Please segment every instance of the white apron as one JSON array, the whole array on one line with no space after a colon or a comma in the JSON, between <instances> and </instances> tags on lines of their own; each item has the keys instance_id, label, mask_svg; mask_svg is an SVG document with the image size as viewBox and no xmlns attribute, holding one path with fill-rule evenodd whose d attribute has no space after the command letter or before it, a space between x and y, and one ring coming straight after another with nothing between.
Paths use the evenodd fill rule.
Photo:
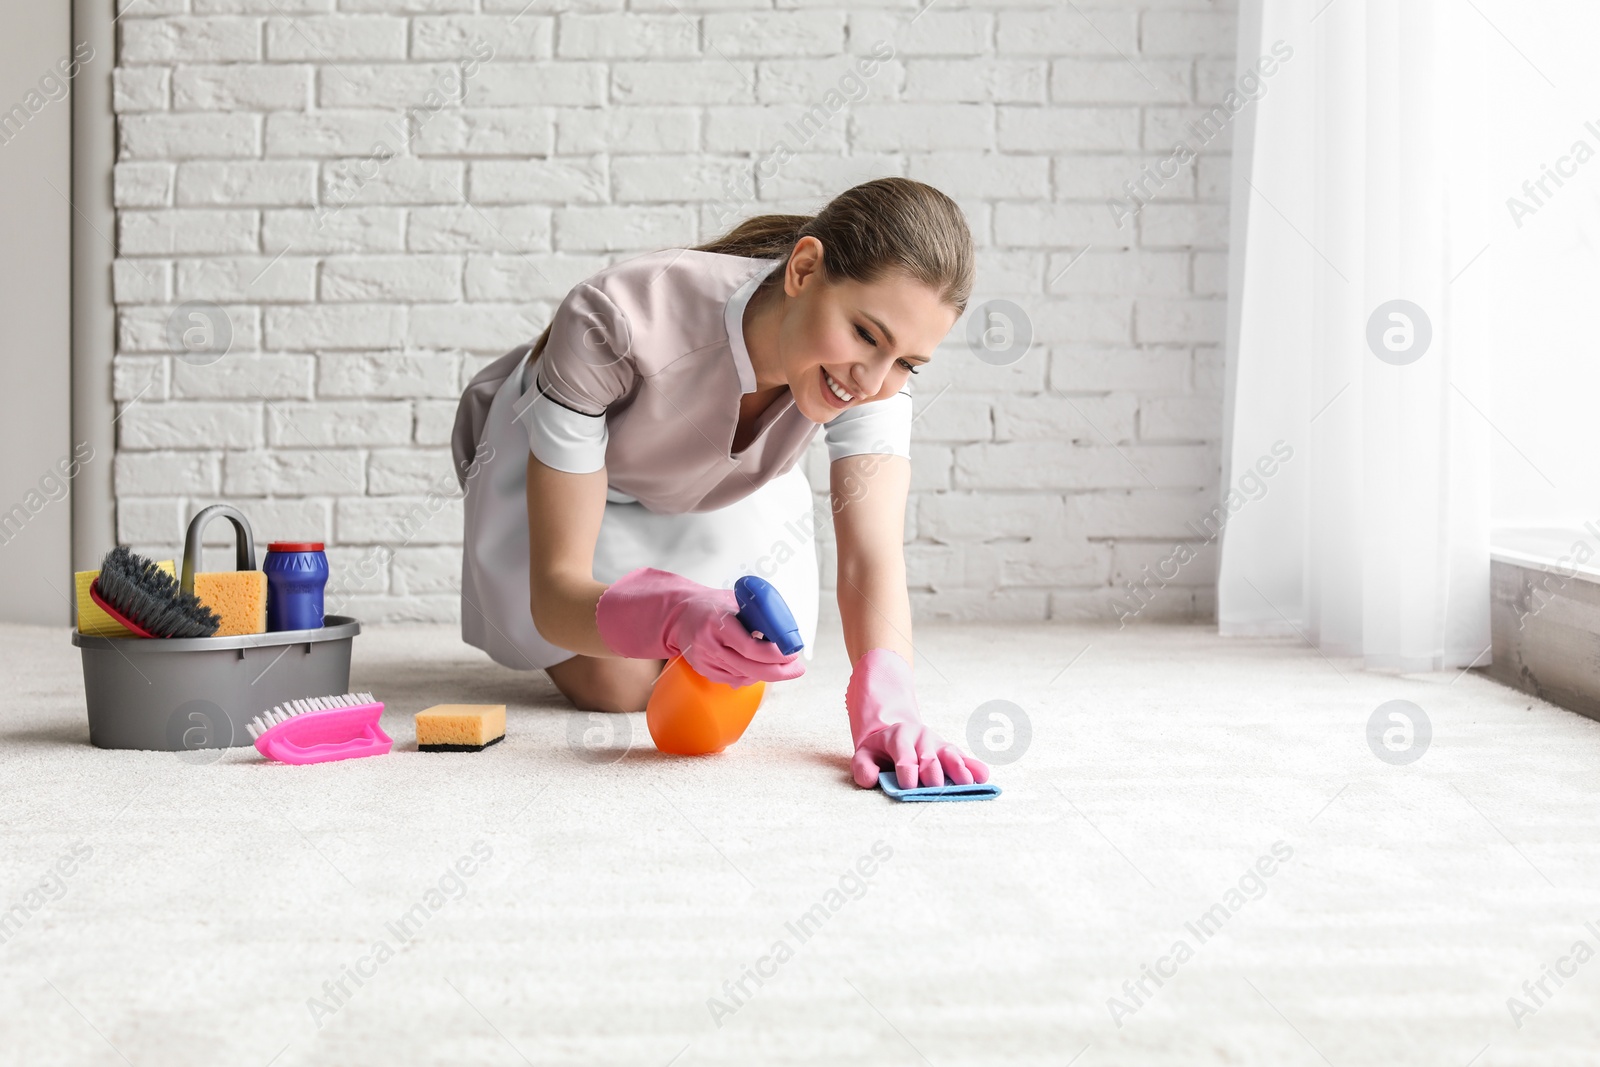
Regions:
<instances>
[{"instance_id":1,"label":"white apron","mask_svg":"<svg viewBox=\"0 0 1600 1067\"><path fill-rule=\"evenodd\" d=\"M593 578L608 584L640 566L656 567L713 587L728 588L745 573L763 576L777 588L795 616L810 659L817 624L819 575L815 544L816 503L800 464L731 505L715 511L660 515L618 492L609 490L594 555ZM465 520L461 584L462 637L500 664L516 669L543 669L575 655L545 640L534 627L530 611L529 542L525 489L529 442L526 429L516 424L513 404L524 393L530 346L523 346L497 361L504 375L484 412L473 414L465 400L453 440L458 471L464 472ZM489 387L498 375L491 364L475 382Z\"/></svg>"}]
</instances>

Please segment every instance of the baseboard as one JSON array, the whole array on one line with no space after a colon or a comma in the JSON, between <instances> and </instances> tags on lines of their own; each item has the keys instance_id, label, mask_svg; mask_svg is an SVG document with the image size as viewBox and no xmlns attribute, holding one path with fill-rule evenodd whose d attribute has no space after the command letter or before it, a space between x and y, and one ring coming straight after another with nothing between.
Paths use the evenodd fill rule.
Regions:
<instances>
[{"instance_id":1,"label":"baseboard","mask_svg":"<svg viewBox=\"0 0 1600 1067\"><path fill-rule=\"evenodd\" d=\"M1547 530L1541 539L1520 538L1498 543L1491 557L1491 630L1493 659L1488 674L1500 682L1592 718L1600 719L1600 572L1591 563L1589 551L1573 551L1588 541L1586 531L1572 530L1570 538Z\"/></svg>"}]
</instances>

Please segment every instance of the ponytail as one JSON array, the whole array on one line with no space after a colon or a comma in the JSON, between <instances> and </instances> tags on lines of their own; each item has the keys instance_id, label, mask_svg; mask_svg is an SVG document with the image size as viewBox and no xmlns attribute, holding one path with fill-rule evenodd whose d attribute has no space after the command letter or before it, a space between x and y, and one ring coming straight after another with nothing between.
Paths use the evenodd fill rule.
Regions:
<instances>
[{"instance_id":1,"label":"ponytail","mask_svg":"<svg viewBox=\"0 0 1600 1067\"><path fill-rule=\"evenodd\" d=\"M815 215L760 215L745 220L723 235L695 250L764 259L787 259L800 238L813 235L823 245L823 273L831 280L850 280L866 284L896 272L935 288L945 303L963 313L974 283L975 261L972 238L960 208L947 196L930 185L895 176L866 182L839 194ZM778 276L775 271L766 284L777 284Z\"/></svg>"},{"instance_id":2,"label":"ponytail","mask_svg":"<svg viewBox=\"0 0 1600 1067\"><path fill-rule=\"evenodd\" d=\"M813 235L823 246L823 274L831 280L850 280L865 284L896 273L934 287L943 302L963 313L974 283L975 257L972 238L960 208L945 194L927 184L893 176L867 182L839 194L814 216L782 214L757 215L741 222L726 233L693 250L756 259L787 260L800 238ZM549 337L548 326L533 345L533 359L537 359ZM782 271L775 271L764 281L764 287L779 284Z\"/></svg>"}]
</instances>

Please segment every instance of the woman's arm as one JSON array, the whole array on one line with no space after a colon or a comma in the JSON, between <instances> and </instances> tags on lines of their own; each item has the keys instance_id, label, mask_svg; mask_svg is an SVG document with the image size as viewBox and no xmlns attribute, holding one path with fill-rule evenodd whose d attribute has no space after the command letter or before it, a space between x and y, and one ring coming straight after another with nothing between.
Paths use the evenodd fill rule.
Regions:
<instances>
[{"instance_id":1,"label":"woman's arm","mask_svg":"<svg viewBox=\"0 0 1600 1067\"><path fill-rule=\"evenodd\" d=\"M831 464L831 492L838 549L838 598L852 673L846 696L853 745L852 774L859 787L870 788L878 782L880 772L893 768L901 788L987 782L988 767L945 741L923 723L914 692L910 608L903 553L904 517L910 478L910 461L898 455L847 456Z\"/></svg>"},{"instance_id":2,"label":"woman's arm","mask_svg":"<svg viewBox=\"0 0 1600 1067\"><path fill-rule=\"evenodd\" d=\"M530 548L530 605L536 629L549 642L585 656L610 657L617 655L602 640L596 625L596 606L607 585L593 579L594 550L604 512L607 483L606 470L578 474L563 472L545 465L530 453L527 463L526 493Z\"/></svg>"},{"instance_id":3,"label":"woman's arm","mask_svg":"<svg viewBox=\"0 0 1600 1067\"><path fill-rule=\"evenodd\" d=\"M864 454L843 457L830 464L831 499L838 560L837 594L847 652L852 666L868 651L880 647L897 653L909 663L913 659L911 616L903 549L905 512L910 480L910 462L902 455Z\"/></svg>"},{"instance_id":4,"label":"woman's arm","mask_svg":"<svg viewBox=\"0 0 1600 1067\"><path fill-rule=\"evenodd\" d=\"M593 577L594 550L605 511L607 472L569 473L553 469L529 454L526 483L530 549L530 606L535 627L546 640L583 656L660 660L682 654L699 673L712 680L742 687L755 680L776 681L798 677L806 669L797 654L784 655L775 644L754 638L732 619L737 607L731 590L712 589L680 576L643 566L608 586Z\"/></svg>"}]
</instances>

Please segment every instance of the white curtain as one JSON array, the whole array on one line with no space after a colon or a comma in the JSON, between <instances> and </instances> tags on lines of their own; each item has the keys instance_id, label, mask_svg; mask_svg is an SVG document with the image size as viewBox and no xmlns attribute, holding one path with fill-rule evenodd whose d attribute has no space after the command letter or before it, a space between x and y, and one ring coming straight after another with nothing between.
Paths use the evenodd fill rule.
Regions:
<instances>
[{"instance_id":1,"label":"white curtain","mask_svg":"<svg viewBox=\"0 0 1600 1067\"><path fill-rule=\"evenodd\" d=\"M1331 656L1360 656L1368 668L1421 672L1488 662L1489 437L1487 344L1481 309L1491 297L1472 270L1489 198L1472 155L1486 138L1470 134L1483 79L1471 77L1481 38L1461 21L1460 0L1242 0L1239 75L1279 43L1293 49L1235 125L1223 492L1226 499L1218 588L1219 626L1225 635L1297 635ZM1369 345L1369 319L1397 299L1421 309L1379 314L1378 348Z\"/></svg>"}]
</instances>

